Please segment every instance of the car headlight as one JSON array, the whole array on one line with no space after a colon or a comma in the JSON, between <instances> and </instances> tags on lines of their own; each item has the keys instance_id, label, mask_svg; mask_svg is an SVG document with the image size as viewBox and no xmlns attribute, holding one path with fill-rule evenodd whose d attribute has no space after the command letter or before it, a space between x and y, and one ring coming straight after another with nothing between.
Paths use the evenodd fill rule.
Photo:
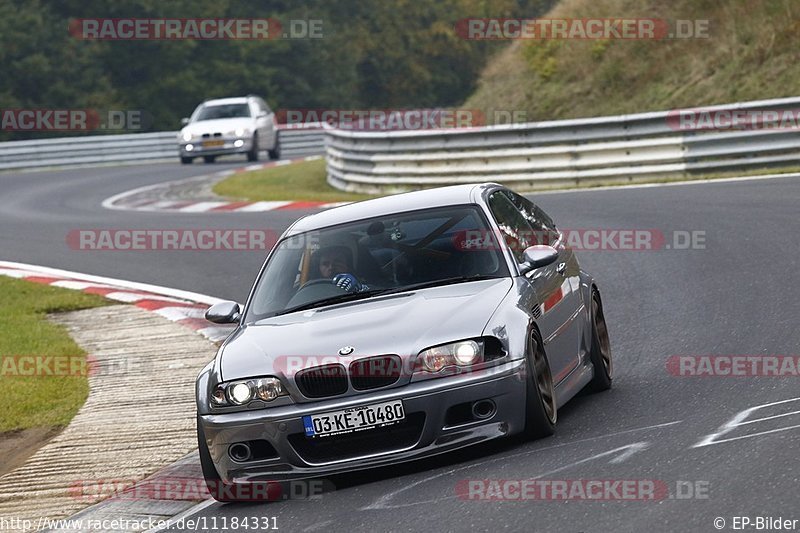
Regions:
<instances>
[{"instance_id":1,"label":"car headlight","mask_svg":"<svg viewBox=\"0 0 800 533\"><path fill-rule=\"evenodd\" d=\"M212 405L221 407L228 406L237 406L244 405L254 400L261 400L266 402L270 402L281 396L288 396L288 392L283 387L281 382L277 377L268 377L218 384L212 393L211 398Z\"/></svg>"},{"instance_id":2,"label":"car headlight","mask_svg":"<svg viewBox=\"0 0 800 533\"><path fill-rule=\"evenodd\" d=\"M249 136L250 133L248 129L242 128L238 128L233 131L233 135L237 137L242 137Z\"/></svg>"},{"instance_id":3,"label":"car headlight","mask_svg":"<svg viewBox=\"0 0 800 533\"><path fill-rule=\"evenodd\" d=\"M483 343L479 343L473 340L466 340L427 349L419 353L418 360L421 364L421 370L428 372L439 372L444 368L450 366L467 366L483 361Z\"/></svg>"},{"instance_id":4,"label":"car headlight","mask_svg":"<svg viewBox=\"0 0 800 533\"><path fill-rule=\"evenodd\" d=\"M182 135L182 139L186 142L188 142L192 140L193 136L190 132L183 132Z\"/></svg>"}]
</instances>

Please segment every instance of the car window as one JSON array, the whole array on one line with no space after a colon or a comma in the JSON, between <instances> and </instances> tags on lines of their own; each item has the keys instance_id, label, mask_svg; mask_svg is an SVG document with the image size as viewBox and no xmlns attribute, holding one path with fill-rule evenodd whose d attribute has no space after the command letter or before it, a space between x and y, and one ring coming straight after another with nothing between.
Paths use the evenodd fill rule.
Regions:
<instances>
[{"instance_id":1,"label":"car window","mask_svg":"<svg viewBox=\"0 0 800 533\"><path fill-rule=\"evenodd\" d=\"M534 233L533 238L534 244L545 244L552 245L559 239L559 233L552 219L539 207L527 198L512 191L507 191L509 198L520 213L526 220L531 227Z\"/></svg>"},{"instance_id":2,"label":"car window","mask_svg":"<svg viewBox=\"0 0 800 533\"><path fill-rule=\"evenodd\" d=\"M342 294L342 290L333 284L333 278L340 274L350 274L370 290L402 290L405 286L471 277L503 277L508 275L508 269L496 240L482 211L474 204L413 211L357 221L294 236L283 240L277 245L257 283L248 311L247 321L260 320L299 305L304 305Z\"/></svg>"},{"instance_id":3,"label":"car window","mask_svg":"<svg viewBox=\"0 0 800 533\"><path fill-rule=\"evenodd\" d=\"M198 121L220 119L244 117L250 117L251 115L249 104L243 103L241 104L228 104L204 105L199 111L195 120Z\"/></svg>"},{"instance_id":4,"label":"car window","mask_svg":"<svg viewBox=\"0 0 800 533\"><path fill-rule=\"evenodd\" d=\"M256 100L260 108L268 114L272 112L268 105L263 99L259 98Z\"/></svg>"},{"instance_id":5,"label":"car window","mask_svg":"<svg viewBox=\"0 0 800 533\"><path fill-rule=\"evenodd\" d=\"M524 263L524 249L537 244L532 227L503 191L496 191L489 196L489 207L507 244L512 251L518 263Z\"/></svg>"}]
</instances>

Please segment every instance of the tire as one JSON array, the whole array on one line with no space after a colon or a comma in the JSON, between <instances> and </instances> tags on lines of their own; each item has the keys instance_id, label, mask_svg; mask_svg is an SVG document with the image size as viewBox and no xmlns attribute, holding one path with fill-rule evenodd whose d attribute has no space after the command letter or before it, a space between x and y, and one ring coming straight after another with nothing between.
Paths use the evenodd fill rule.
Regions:
<instances>
[{"instance_id":1,"label":"tire","mask_svg":"<svg viewBox=\"0 0 800 533\"><path fill-rule=\"evenodd\" d=\"M182 164L192 164L193 160L193 158L191 157L185 157L181 156L180 159Z\"/></svg>"},{"instance_id":2,"label":"tire","mask_svg":"<svg viewBox=\"0 0 800 533\"><path fill-rule=\"evenodd\" d=\"M258 161L259 157L258 135L254 133L253 137L251 150L247 152L247 161L252 162Z\"/></svg>"},{"instance_id":3,"label":"tire","mask_svg":"<svg viewBox=\"0 0 800 533\"><path fill-rule=\"evenodd\" d=\"M597 392L608 390L612 387L613 366L610 342L599 291L593 288L591 306L591 342L590 357L594 370L594 377L587 387L590 391Z\"/></svg>"},{"instance_id":4,"label":"tire","mask_svg":"<svg viewBox=\"0 0 800 533\"><path fill-rule=\"evenodd\" d=\"M548 361L538 332L534 331L529 336L529 352L526 357L527 378L526 383L526 421L524 433L525 437L532 440L550 436L554 433L557 420L557 410L554 384Z\"/></svg>"},{"instance_id":5,"label":"tire","mask_svg":"<svg viewBox=\"0 0 800 533\"><path fill-rule=\"evenodd\" d=\"M215 162L216 156L204 156L203 158L205 163L210 164Z\"/></svg>"},{"instance_id":6,"label":"tire","mask_svg":"<svg viewBox=\"0 0 800 533\"><path fill-rule=\"evenodd\" d=\"M268 155L271 160L276 160L280 159L280 146L278 140L276 139L274 148L272 150L268 150Z\"/></svg>"}]
</instances>

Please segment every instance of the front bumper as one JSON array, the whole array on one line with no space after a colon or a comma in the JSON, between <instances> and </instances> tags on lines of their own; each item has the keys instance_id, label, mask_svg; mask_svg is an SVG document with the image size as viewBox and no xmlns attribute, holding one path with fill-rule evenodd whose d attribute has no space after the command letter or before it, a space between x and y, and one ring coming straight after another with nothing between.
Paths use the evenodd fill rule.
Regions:
<instances>
[{"instance_id":1,"label":"front bumper","mask_svg":"<svg viewBox=\"0 0 800 533\"><path fill-rule=\"evenodd\" d=\"M201 415L199 419L213 463L223 481L239 483L299 479L388 465L429 456L523 431L525 420L525 359L519 359L471 374L445 377L416 382L401 387L329 400L235 413ZM395 426L361 432L358 444L326 441L327 437L312 440L305 437L302 416L321 413L402 398L407 420ZM228 453L229 446L240 441L268 441L274 450L274 457L240 463L232 460ZM496 407L494 414L488 418L447 425L452 420L453 407L485 399L492 400Z\"/></svg>"},{"instance_id":2,"label":"front bumper","mask_svg":"<svg viewBox=\"0 0 800 533\"><path fill-rule=\"evenodd\" d=\"M191 157L210 156L245 153L251 150L252 146L252 138L226 137L224 138L200 139L187 142L181 140L179 144L179 152L181 157ZM222 141L222 146L204 146L203 143L210 141ZM241 146L236 146L237 141L241 141ZM191 150L186 150L189 145L193 146Z\"/></svg>"}]
</instances>

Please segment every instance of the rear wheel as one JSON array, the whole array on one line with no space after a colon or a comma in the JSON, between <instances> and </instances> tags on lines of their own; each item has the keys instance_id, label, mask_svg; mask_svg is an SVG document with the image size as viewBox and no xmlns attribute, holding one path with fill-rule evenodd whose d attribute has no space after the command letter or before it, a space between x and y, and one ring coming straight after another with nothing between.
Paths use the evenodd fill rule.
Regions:
<instances>
[{"instance_id":1,"label":"rear wheel","mask_svg":"<svg viewBox=\"0 0 800 533\"><path fill-rule=\"evenodd\" d=\"M530 334L529 345L529 352L527 356L526 417L525 436L530 439L536 439L549 436L554 433L557 419L557 413L555 389L550 367L539 335L535 331Z\"/></svg>"},{"instance_id":2,"label":"rear wheel","mask_svg":"<svg viewBox=\"0 0 800 533\"><path fill-rule=\"evenodd\" d=\"M275 144L273 149L268 151L268 155L271 160L276 160L280 159L280 147L279 142L276 138Z\"/></svg>"},{"instance_id":3,"label":"rear wheel","mask_svg":"<svg viewBox=\"0 0 800 533\"><path fill-rule=\"evenodd\" d=\"M215 162L216 156L204 156L203 158L205 163L209 163L207 164L213 163Z\"/></svg>"},{"instance_id":4,"label":"rear wheel","mask_svg":"<svg viewBox=\"0 0 800 533\"><path fill-rule=\"evenodd\" d=\"M610 342L599 291L593 288L591 304L592 308L591 321L592 333L590 357L594 370L594 376L588 388L593 391L601 391L610 389L612 385L612 376L613 368Z\"/></svg>"}]
</instances>

